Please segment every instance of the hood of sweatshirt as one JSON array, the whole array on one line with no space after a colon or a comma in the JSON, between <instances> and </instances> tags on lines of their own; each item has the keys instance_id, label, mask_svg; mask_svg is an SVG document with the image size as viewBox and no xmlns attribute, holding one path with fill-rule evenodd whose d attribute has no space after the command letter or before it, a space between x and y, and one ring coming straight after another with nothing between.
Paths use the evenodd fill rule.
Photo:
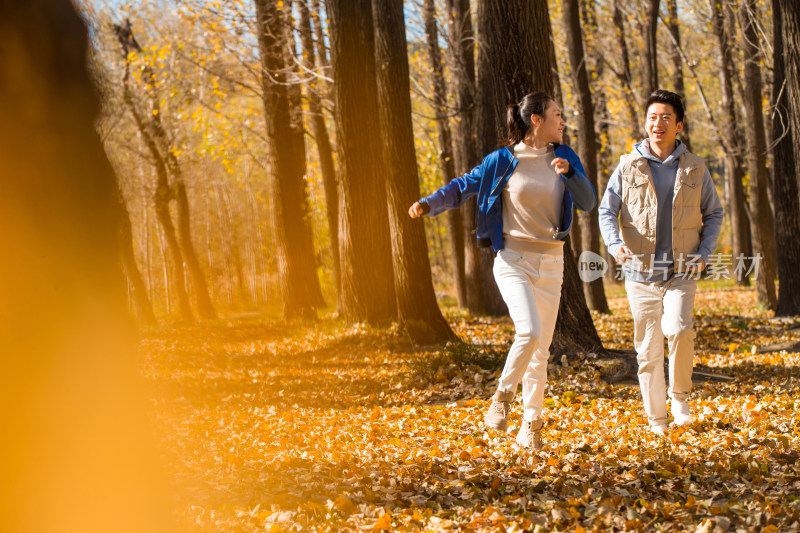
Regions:
<instances>
[{"instance_id":1,"label":"hood of sweatshirt","mask_svg":"<svg viewBox=\"0 0 800 533\"><path fill-rule=\"evenodd\" d=\"M676 146L674 151L663 161L661 160L650 152L649 139L646 139L634 145L631 153L640 155L646 158L651 162L651 168L654 166L652 163L656 163L656 166L677 167L681 155L687 151L686 145L679 140L676 140Z\"/></svg>"}]
</instances>

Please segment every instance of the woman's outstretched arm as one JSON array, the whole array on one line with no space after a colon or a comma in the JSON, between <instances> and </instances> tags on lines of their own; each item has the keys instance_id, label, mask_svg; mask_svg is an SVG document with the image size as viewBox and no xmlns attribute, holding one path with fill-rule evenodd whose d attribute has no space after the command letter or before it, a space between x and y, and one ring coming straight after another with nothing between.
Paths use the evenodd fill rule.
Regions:
<instances>
[{"instance_id":1,"label":"woman's outstretched arm","mask_svg":"<svg viewBox=\"0 0 800 533\"><path fill-rule=\"evenodd\" d=\"M423 215L435 216L449 209L457 208L464 204L466 200L478 193L484 169L483 162L467 173L453 180L430 195L421 199L409 208L409 214L413 219Z\"/></svg>"}]
</instances>

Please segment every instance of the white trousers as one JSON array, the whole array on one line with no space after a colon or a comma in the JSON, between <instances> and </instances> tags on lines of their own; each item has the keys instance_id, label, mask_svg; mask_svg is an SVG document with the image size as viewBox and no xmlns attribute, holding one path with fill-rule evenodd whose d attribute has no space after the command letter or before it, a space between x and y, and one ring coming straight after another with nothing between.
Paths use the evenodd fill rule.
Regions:
<instances>
[{"instance_id":1,"label":"white trousers","mask_svg":"<svg viewBox=\"0 0 800 533\"><path fill-rule=\"evenodd\" d=\"M674 277L667 280L650 283L626 281L625 286L634 322L634 342L638 363L638 377L645 411L650 425L666 425L668 421L666 402L667 393L664 372L664 336L668 340L670 385L668 392L670 397L676 400L686 400L692 388L692 377L695 333L693 329L693 309L696 290L696 280Z\"/></svg>"},{"instance_id":2,"label":"white trousers","mask_svg":"<svg viewBox=\"0 0 800 533\"><path fill-rule=\"evenodd\" d=\"M509 351L498 386L498 391L516 391L521 380L523 385L524 420L532 421L541 417L546 384L549 349L551 343L559 306L563 276L563 255L559 248L558 255L553 255L504 249L499 252L495 259L493 272L501 294L506 304L515 327L514 342Z\"/></svg>"}]
</instances>

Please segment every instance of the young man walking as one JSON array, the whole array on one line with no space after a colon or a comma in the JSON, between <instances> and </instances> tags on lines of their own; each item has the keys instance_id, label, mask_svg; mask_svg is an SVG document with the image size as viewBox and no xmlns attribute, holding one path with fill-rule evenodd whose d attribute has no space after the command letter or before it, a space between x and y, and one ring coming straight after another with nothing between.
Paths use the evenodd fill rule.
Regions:
<instances>
[{"instance_id":1,"label":"young man walking","mask_svg":"<svg viewBox=\"0 0 800 533\"><path fill-rule=\"evenodd\" d=\"M716 246L723 218L723 210L711 177L702 158L690 153L676 137L683 128L684 110L680 95L657 89L646 101L646 139L635 145L630 153L621 157L620 162L610 179L599 209L600 229L608 250L622 268L626 290L634 321L634 341L638 363L638 376L645 412L652 431L662 435L668 427L664 369L664 336L668 339L671 410L676 425L687 425L694 422L687 399L691 390L694 348L693 310L697 279Z\"/></svg>"}]
</instances>

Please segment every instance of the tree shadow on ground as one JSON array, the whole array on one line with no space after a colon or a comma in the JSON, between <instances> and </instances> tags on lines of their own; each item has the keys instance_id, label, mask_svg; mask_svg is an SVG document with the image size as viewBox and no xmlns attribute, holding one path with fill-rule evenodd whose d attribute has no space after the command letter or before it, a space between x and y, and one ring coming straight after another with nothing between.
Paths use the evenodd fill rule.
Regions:
<instances>
[{"instance_id":1,"label":"tree shadow on ground","mask_svg":"<svg viewBox=\"0 0 800 533\"><path fill-rule=\"evenodd\" d=\"M747 361L742 362L724 367L719 369L715 368L713 370L722 372L733 377L732 384L745 384L762 385L768 388L773 389L780 388L782 383L792 380L800 380L800 366L796 365L785 365Z\"/></svg>"},{"instance_id":2,"label":"tree shadow on ground","mask_svg":"<svg viewBox=\"0 0 800 533\"><path fill-rule=\"evenodd\" d=\"M253 327L217 328L206 330L186 330L179 343L174 341L175 333L150 336L143 347L150 355L148 369L159 396L213 405L223 400L266 406L303 408L345 408L378 401L375 396L389 389L400 377L404 358L414 350L409 342L397 334L380 330L348 331L319 336L310 328L288 335L286 328Z\"/></svg>"}]
</instances>

